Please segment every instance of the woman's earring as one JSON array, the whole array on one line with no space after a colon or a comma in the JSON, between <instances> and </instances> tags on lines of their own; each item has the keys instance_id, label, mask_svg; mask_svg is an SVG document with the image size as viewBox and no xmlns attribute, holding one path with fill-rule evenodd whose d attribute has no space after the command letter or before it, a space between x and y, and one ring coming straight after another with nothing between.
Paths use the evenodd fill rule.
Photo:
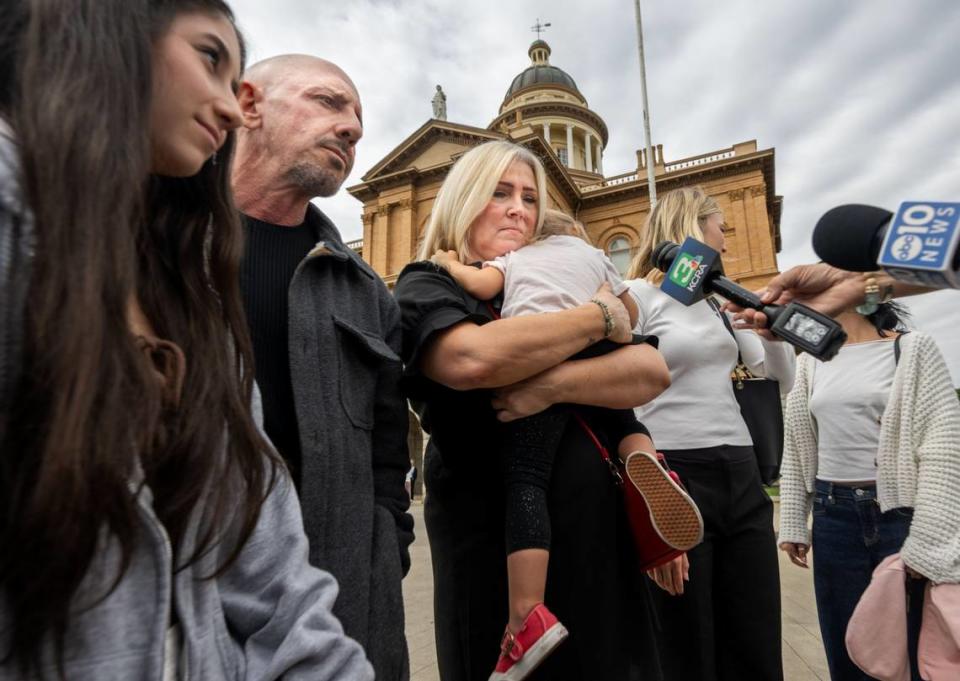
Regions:
<instances>
[{"instance_id":1,"label":"woman's earring","mask_svg":"<svg viewBox=\"0 0 960 681\"><path fill-rule=\"evenodd\" d=\"M210 162L212 166L216 166L217 164L217 152L214 152L210 158Z\"/></svg>"}]
</instances>

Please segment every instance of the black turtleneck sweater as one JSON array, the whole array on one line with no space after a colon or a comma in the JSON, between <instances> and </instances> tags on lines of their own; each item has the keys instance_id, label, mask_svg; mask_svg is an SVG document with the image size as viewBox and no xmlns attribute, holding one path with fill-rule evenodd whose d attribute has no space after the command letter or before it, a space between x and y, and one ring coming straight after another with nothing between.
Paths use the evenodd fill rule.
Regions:
<instances>
[{"instance_id":1,"label":"black turtleneck sweater","mask_svg":"<svg viewBox=\"0 0 960 681\"><path fill-rule=\"evenodd\" d=\"M255 375L263 400L265 430L280 454L287 461L297 487L300 483L301 448L290 373L288 339L288 289L297 267L316 243L316 232L309 219L297 226L279 226L243 215L243 222L247 238L245 252L240 271L240 283L255 356Z\"/></svg>"}]
</instances>

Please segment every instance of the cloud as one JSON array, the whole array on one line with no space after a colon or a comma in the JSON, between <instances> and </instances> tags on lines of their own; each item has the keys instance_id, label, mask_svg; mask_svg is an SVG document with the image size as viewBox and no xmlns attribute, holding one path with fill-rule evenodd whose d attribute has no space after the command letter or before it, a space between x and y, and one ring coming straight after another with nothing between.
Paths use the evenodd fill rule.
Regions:
<instances>
[{"instance_id":1,"label":"cloud","mask_svg":"<svg viewBox=\"0 0 960 681\"><path fill-rule=\"evenodd\" d=\"M960 40L960 4L949 0L873 0L866 2L771 0L675 0L671 3L646 1L643 5L645 49L654 143L663 144L668 162L756 138L760 148L776 148L777 192L784 195L782 268L811 260L810 235L819 215L839 203L863 202L893 208L902 197L960 199L960 140L956 123L960 106ZM553 24L544 36L554 50L550 61L572 75L590 105L607 123L611 138L603 162L608 176L634 170L643 138L638 61L633 3L623 0L533 2L529 0L351 0L339 3L319 3L302 0L234 0L233 5L255 60L286 52L307 52L339 63L356 81L364 104L365 134L349 186L431 116L430 101L438 82L447 94L449 120L485 128L496 116L511 80L530 63L525 51L535 36L529 29L538 17ZM960 293L944 293L910 301L919 325L934 334L948 356L955 383L960 384ZM320 203L349 239L361 236L360 203L344 192Z\"/></svg>"}]
</instances>

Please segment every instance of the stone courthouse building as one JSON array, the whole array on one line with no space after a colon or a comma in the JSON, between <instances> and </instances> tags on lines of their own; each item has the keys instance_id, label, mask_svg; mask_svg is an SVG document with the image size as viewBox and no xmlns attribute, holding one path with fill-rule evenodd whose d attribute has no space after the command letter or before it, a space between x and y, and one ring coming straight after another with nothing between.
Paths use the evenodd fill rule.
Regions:
<instances>
[{"instance_id":1,"label":"stone courthouse building","mask_svg":"<svg viewBox=\"0 0 960 681\"><path fill-rule=\"evenodd\" d=\"M630 173L609 177L604 175L603 160L610 139L603 118L591 109L571 75L550 63L551 47L539 38L529 48L530 65L511 81L497 115L485 129L434 118L415 131L362 177L362 183L347 190L363 204L363 240L352 244L391 286L402 268L413 259L440 186L455 160L471 147L490 140L509 139L533 151L542 159L547 172L549 204L574 215L584 224L595 245L607 251L620 270L625 272L650 208L645 153L637 150L637 169ZM774 149L758 150L754 140L667 163L661 145L655 146L652 161L659 195L682 186L699 185L718 200L727 221L727 252L723 258L726 275L750 289L760 287L777 271L776 253L780 250L780 219L782 199L775 191Z\"/></svg>"}]
</instances>

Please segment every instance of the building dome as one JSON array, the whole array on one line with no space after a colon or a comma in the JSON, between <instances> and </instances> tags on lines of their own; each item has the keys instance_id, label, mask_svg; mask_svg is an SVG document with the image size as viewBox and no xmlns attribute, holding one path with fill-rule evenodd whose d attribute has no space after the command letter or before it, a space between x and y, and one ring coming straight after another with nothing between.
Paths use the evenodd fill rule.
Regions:
<instances>
[{"instance_id":1,"label":"building dome","mask_svg":"<svg viewBox=\"0 0 960 681\"><path fill-rule=\"evenodd\" d=\"M573 78L561 69L549 64L549 57L551 50L548 44L542 40L536 40L531 45L528 51L532 64L514 78L505 96L504 101L511 99L515 94L530 87L537 86L559 85L571 90L583 99Z\"/></svg>"},{"instance_id":2,"label":"building dome","mask_svg":"<svg viewBox=\"0 0 960 681\"><path fill-rule=\"evenodd\" d=\"M601 118L591 110L573 78L563 70L550 64L551 47L544 41L538 39L531 44L528 50L531 64L513 79L501 105L497 116L487 128L502 133L523 130L525 135L532 132L541 136L547 147L552 150L560 164L577 173L577 180L586 184L595 183L598 176L602 176L602 156L608 140L607 127Z\"/></svg>"},{"instance_id":3,"label":"building dome","mask_svg":"<svg viewBox=\"0 0 960 681\"><path fill-rule=\"evenodd\" d=\"M516 76L506 94L504 99L510 99L513 95L522 90L535 85L545 85L556 84L564 86L572 90L582 97L573 78L561 69L550 65L532 65Z\"/></svg>"}]
</instances>

